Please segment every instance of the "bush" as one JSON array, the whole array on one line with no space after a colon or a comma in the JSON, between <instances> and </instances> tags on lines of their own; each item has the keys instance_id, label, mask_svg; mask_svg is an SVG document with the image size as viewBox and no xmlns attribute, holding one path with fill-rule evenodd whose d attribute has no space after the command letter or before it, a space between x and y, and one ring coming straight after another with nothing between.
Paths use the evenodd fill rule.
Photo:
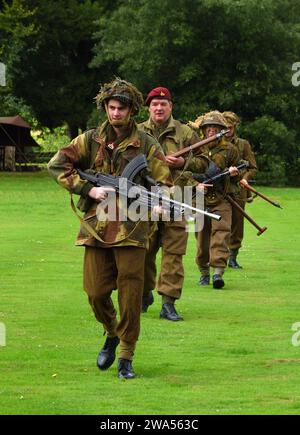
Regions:
<instances>
[{"instance_id":1,"label":"bush","mask_svg":"<svg viewBox=\"0 0 300 435\"><path fill-rule=\"evenodd\" d=\"M260 184L266 184L276 186L292 185L296 186L299 185L299 175L300 165L297 159L298 153L298 145L295 131L288 128L282 121L278 121L270 116L265 115L254 120L253 122L243 123L238 133L241 137L246 138L251 144L256 156L259 171L256 177Z\"/></svg>"},{"instance_id":2,"label":"bush","mask_svg":"<svg viewBox=\"0 0 300 435\"><path fill-rule=\"evenodd\" d=\"M32 131L32 135L37 142L41 147L40 152L47 152L56 151L63 147L67 146L71 141L70 137L68 135L66 126L62 126L50 130L49 128L45 127L40 130Z\"/></svg>"}]
</instances>

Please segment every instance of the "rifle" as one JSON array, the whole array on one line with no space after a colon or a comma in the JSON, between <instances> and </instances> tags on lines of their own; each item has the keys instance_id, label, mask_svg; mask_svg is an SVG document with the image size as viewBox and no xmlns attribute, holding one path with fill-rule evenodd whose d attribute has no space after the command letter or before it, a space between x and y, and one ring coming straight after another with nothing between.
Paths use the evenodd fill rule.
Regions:
<instances>
[{"instance_id":1,"label":"rifle","mask_svg":"<svg viewBox=\"0 0 300 435\"><path fill-rule=\"evenodd\" d=\"M271 199L259 192L251 186L249 184L248 186L241 184L242 187L250 191L259 196L276 207L277 207L282 209L281 205L277 202L271 200Z\"/></svg>"},{"instance_id":2,"label":"rifle","mask_svg":"<svg viewBox=\"0 0 300 435\"><path fill-rule=\"evenodd\" d=\"M185 154L203 146L208 143L218 140L228 133L229 133L230 130L221 130L220 132L212 136L187 147L184 148L174 153L170 154L170 156L175 157L179 157Z\"/></svg>"},{"instance_id":3,"label":"rifle","mask_svg":"<svg viewBox=\"0 0 300 435\"><path fill-rule=\"evenodd\" d=\"M192 175L195 180L200 182L203 184L213 184L213 183L218 181L226 176L230 175L230 174L229 170L228 170L221 172L211 177L209 177L203 180L203 175L201 174L193 173ZM247 168L249 165L248 161L237 166L237 169L240 170Z\"/></svg>"},{"instance_id":4,"label":"rifle","mask_svg":"<svg viewBox=\"0 0 300 435\"><path fill-rule=\"evenodd\" d=\"M267 230L267 227L260 227L245 211L231 196L227 194L226 198L230 203L230 204L238 210L253 226L259 230L257 234L258 236L262 234L263 232ZM194 174L193 172L193 178L200 182L203 184L210 184L218 181L224 177L231 174L230 173L228 169L214 176L208 178L203 181L202 182L202 177L201 174ZM237 166L238 171L239 170L247 168L249 165L248 161Z\"/></svg>"},{"instance_id":5,"label":"rifle","mask_svg":"<svg viewBox=\"0 0 300 435\"><path fill-rule=\"evenodd\" d=\"M108 174L99 172L93 175L80 170L78 167L76 169L81 179L86 180L95 186L100 187L106 186L113 187L119 194L128 198L129 191L134 192L135 196L134 200L138 201L138 205L146 206L150 211L153 206L153 202L169 208L173 216L176 215L183 215L185 210L194 211L205 215L218 221L221 219L221 216L208 212L178 201L171 199L164 195L159 186L147 175L143 177L149 182L157 188L155 192L147 190L146 188L132 181L138 173L147 168L147 162L146 158L142 153L134 158L129 162L120 176L115 176ZM126 186L124 186L124 180L126 180ZM130 197L132 199L131 194Z\"/></svg>"},{"instance_id":6,"label":"rifle","mask_svg":"<svg viewBox=\"0 0 300 435\"><path fill-rule=\"evenodd\" d=\"M263 232L267 230L267 227L260 227L245 211L237 202L233 200L233 199L230 195L226 195L226 199L230 202L232 206L236 208L249 222L259 230L257 234L257 236L260 236Z\"/></svg>"}]
</instances>

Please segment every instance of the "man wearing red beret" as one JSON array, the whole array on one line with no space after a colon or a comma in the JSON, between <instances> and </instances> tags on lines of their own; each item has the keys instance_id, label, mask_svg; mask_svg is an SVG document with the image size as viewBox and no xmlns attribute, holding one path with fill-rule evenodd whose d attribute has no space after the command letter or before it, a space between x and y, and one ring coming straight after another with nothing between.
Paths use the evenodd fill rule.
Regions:
<instances>
[{"instance_id":1,"label":"man wearing red beret","mask_svg":"<svg viewBox=\"0 0 300 435\"><path fill-rule=\"evenodd\" d=\"M166 222L161 221L154 224L155 228L151 233L145 263L145 271L144 290L142 311L146 312L148 308L153 302L152 290L156 287L158 292L162 297L162 309L160 313L160 318L175 321L184 320L176 311L174 304L181 296L184 279L184 272L182 259L186 251L188 235L186 228L186 220ZM161 145L166 156L166 160L173 178L173 184L183 186L186 182L184 171L205 172L208 166L208 160L200 155L190 155L187 160L183 157L172 157L171 154L200 140L197 134L188 126L173 118L172 113L173 106L170 91L164 87L156 87L150 91L144 103L149 107L149 120L139 124L139 128L155 137ZM161 272L156 286L156 255L160 247L162 247Z\"/></svg>"}]
</instances>

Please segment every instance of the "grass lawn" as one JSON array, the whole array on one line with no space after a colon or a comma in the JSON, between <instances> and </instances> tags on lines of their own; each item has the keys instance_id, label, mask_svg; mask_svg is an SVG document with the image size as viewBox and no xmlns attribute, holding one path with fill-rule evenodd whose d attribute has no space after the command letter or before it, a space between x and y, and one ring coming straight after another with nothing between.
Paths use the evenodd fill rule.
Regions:
<instances>
[{"instance_id":1,"label":"grass lawn","mask_svg":"<svg viewBox=\"0 0 300 435\"><path fill-rule=\"evenodd\" d=\"M224 291L197 287L199 275L194 262L195 248L194 235L190 234L188 252L185 258L186 275L182 298L176 306L184 318L183 322L174 323L158 319L161 299L155 294L155 302L142 317L142 329L134 361L134 368L138 376L130 381L117 379L116 361L108 371L100 372L96 366L96 357L103 343L102 328L95 320L82 289L82 264L83 248L73 246L79 223L69 207L69 195L49 178L46 172L32 173L0 174L0 323L6 327L6 346L0 346L0 414L271 414L300 414L300 347L292 345L292 325L300 320L299 276L300 244L300 189L260 188L262 192L281 203L283 210L277 209L258 197L247 209L260 225L269 227L264 234L257 238L255 228L246 222L246 233L239 259L244 268L240 270L226 270Z\"/></svg>"}]
</instances>

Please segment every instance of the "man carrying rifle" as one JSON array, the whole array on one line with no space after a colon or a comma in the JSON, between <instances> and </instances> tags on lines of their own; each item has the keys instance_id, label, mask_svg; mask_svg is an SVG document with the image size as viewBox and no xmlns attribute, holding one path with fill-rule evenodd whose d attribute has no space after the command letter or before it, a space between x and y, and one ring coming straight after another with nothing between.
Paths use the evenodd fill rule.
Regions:
<instances>
[{"instance_id":1,"label":"man carrying rifle","mask_svg":"<svg viewBox=\"0 0 300 435\"><path fill-rule=\"evenodd\" d=\"M230 174L226 177L222 177L220 181L207 188L205 196L205 204L210 212L216 213L223 218L219 221L211 221L204 217L204 227L202 231L196 233L197 243L197 247L196 262L199 268L201 274L199 284L202 286L210 284L210 267L213 268L213 288L218 289L223 288L225 284L223 278L224 273L229 255L228 245L230 236L231 222L231 205L226 198L227 194L238 192L239 171L236 167L239 161L239 154L236 148L223 138L221 140L212 142L205 146L204 152L212 162L204 178L210 178L222 171L228 168ZM218 111L213 111L208 113L201 119L200 126L205 137L207 138L214 135L222 130L227 128L227 124L222 114Z\"/></svg>"},{"instance_id":2,"label":"man carrying rifle","mask_svg":"<svg viewBox=\"0 0 300 435\"><path fill-rule=\"evenodd\" d=\"M248 170L243 174L243 178L240 180L241 188L239 196L234 199L244 210L245 208L245 203L251 201L251 192L242 186L248 186L248 180L254 177L257 171L257 167L255 157L252 151L251 146L248 141L238 137L236 131L237 126L240 122L239 117L234 112L226 111L223 115L228 125L230 132L226 137L237 149L239 153L240 158L249 162ZM234 206L232 209L232 217L231 234L229 243L230 255L228 262L228 267L235 269L240 269L241 267L237 261L237 257L239 250L241 247L244 234L244 217Z\"/></svg>"},{"instance_id":3,"label":"man carrying rifle","mask_svg":"<svg viewBox=\"0 0 300 435\"><path fill-rule=\"evenodd\" d=\"M106 112L107 120L96 129L84 133L75 138L67 147L60 150L48 164L49 173L61 186L81 197L78 206L85 214L75 245L85 246L84 267L84 288L97 320L102 323L107 337L97 359L97 365L102 370L108 369L115 360L116 348L120 342L118 366L118 378L131 378L135 376L132 366L132 361L140 330L140 317L144 280L144 262L149 230L148 221L120 221L120 201L117 205L117 218L102 221L97 218L97 206L107 198L108 189L104 187L96 187L88 181L84 181L79 175L75 168L120 176L128 163L139 154L144 154L147 159L151 177L159 184L172 186L170 173L160 146L156 140L138 129L133 117L137 114L143 102L142 94L129 82L117 78L111 82L102 86L96 98L97 105ZM119 322L111 297L112 291L118 288Z\"/></svg>"},{"instance_id":4,"label":"man carrying rifle","mask_svg":"<svg viewBox=\"0 0 300 435\"><path fill-rule=\"evenodd\" d=\"M183 256L186 252L188 233L186 229L186 220L167 222L158 222L151 232L149 249L146 256L145 269L145 281L142 311L146 312L148 308L153 302L153 289L157 288L158 293L162 296L162 308L159 317L171 321L179 321L184 319L177 312L175 308L175 301L180 299L184 280ZM183 187L187 182L184 171L205 172L208 166L208 159L202 155L200 149L191 154L184 157L172 157L172 153L198 142L199 138L191 128L174 119L172 115L173 106L170 91L164 87L156 87L150 91L144 103L149 107L150 119L138 125L140 129L152 135L159 141L166 156L166 161L171 171L173 184ZM156 285L156 255L161 246L162 250L161 271ZM198 183L190 181L195 185Z\"/></svg>"}]
</instances>

